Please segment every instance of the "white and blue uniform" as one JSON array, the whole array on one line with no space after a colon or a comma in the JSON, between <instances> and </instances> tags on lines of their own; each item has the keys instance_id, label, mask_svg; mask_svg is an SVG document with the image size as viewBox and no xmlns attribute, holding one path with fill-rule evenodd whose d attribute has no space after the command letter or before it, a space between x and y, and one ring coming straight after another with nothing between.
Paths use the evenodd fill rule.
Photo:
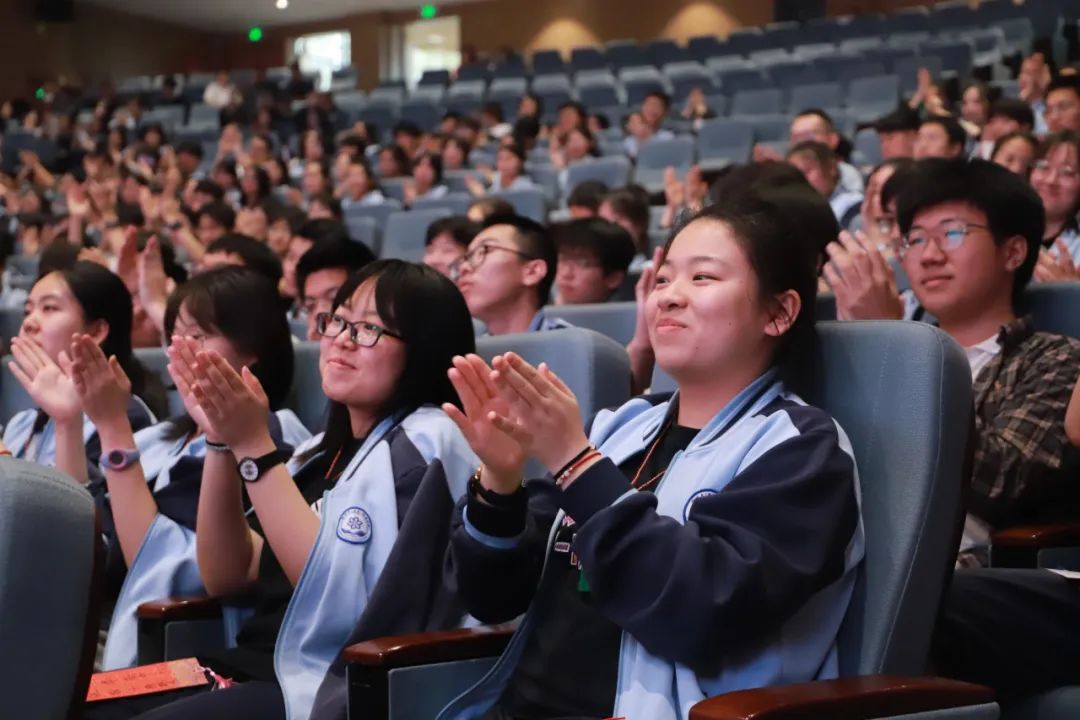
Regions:
<instances>
[{"instance_id":1,"label":"white and blue uniform","mask_svg":"<svg viewBox=\"0 0 1080 720\"><path fill-rule=\"evenodd\" d=\"M205 436L200 435L188 443L186 437L168 439L173 423L166 421L144 429L134 435L144 475L154 497L158 511L130 568L123 568L123 559L113 526L106 487L92 488L102 508L103 529L107 541L107 569L110 575L122 575L123 580L110 622L102 667L105 671L137 665L137 608L142 603L173 596L206 595L197 564L195 524L203 460L206 453ZM290 450L310 438L310 434L291 410L282 410L272 414L271 434L278 446ZM242 619L237 613L226 613L226 637L233 637Z\"/></svg>"},{"instance_id":2,"label":"white and blue uniform","mask_svg":"<svg viewBox=\"0 0 1080 720\"><path fill-rule=\"evenodd\" d=\"M529 484L529 514L514 536L501 536L472 524L467 506L454 526L448 567L471 614L483 622L503 622L526 612L518 630L488 676L441 711L439 720L477 719L498 702L526 646L537 616L551 609L552 586L543 582L557 530L568 515L578 527L573 546L596 608L623 631L612 716L664 720L687 719L691 706L707 697L736 690L832 678L838 675L837 637L847 610L864 550L857 473L849 440L832 418L786 391L771 370L740 392L672 459L654 492L637 492L619 466L650 446L675 412L677 398L636 398L615 411L598 414L589 438L605 456L562 492L545 480ZM553 504L560 508L553 517L542 509Z\"/></svg>"},{"instance_id":3,"label":"white and blue uniform","mask_svg":"<svg viewBox=\"0 0 1080 720\"><path fill-rule=\"evenodd\" d=\"M830 206L842 230L847 230L851 231L860 215L861 206L864 196L860 193L845 191L839 183L829 199Z\"/></svg>"},{"instance_id":4,"label":"white and blue uniform","mask_svg":"<svg viewBox=\"0 0 1080 720\"><path fill-rule=\"evenodd\" d=\"M274 665L289 720L304 720L309 717L344 717L346 689L344 665L338 656L346 645L386 635L459 627L468 622L463 606L443 581L442 569L455 503L464 496L467 482L480 463L453 422L439 409L422 407L402 419L387 419L377 424L334 485L314 507L322 519L319 533L290 602L275 647Z\"/></svg>"}]
</instances>

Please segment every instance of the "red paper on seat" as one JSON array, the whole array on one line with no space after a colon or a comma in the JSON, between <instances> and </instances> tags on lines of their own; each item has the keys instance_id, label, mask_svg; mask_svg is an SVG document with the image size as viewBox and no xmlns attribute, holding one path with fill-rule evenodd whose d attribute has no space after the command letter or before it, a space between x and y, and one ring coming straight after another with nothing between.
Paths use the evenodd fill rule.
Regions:
<instances>
[{"instance_id":1,"label":"red paper on seat","mask_svg":"<svg viewBox=\"0 0 1080 720\"><path fill-rule=\"evenodd\" d=\"M86 702L93 702L144 695L204 685L210 682L196 658L177 660L132 668L93 674L91 679Z\"/></svg>"}]
</instances>

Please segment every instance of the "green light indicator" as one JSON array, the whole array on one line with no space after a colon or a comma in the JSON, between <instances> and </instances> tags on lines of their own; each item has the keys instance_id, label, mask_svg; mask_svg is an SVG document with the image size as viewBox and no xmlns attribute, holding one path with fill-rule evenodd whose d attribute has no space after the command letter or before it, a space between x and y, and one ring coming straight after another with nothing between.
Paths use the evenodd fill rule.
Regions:
<instances>
[{"instance_id":1,"label":"green light indicator","mask_svg":"<svg viewBox=\"0 0 1080 720\"><path fill-rule=\"evenodd\" d=\"M44 100L46 97L46 93L44 87L39 87L35 92L36 99L40 100Z\"/></svg>"},{"instance_id":2,"label":"green light indicator","mask_svg":"<svg viewBox=\"0 0 1080 720\"><path fill-rule=\"evenodd\" d=\"M250 29L248 35L249 41L254 43L259 42L263 39L263 31L261 27L255 26Z\"/></svg>"},{"instance_id":3,"label":"green light indicator","mask_svg":"<svg viewBox=\"0 0 1080 720\"><path fill-rule=\"evenodd\" d=\"M437 14L437 10L435 4L425 4L420 7L420 17L424 19L430 19L435 18Z\"/></svg>"}]
</instances>

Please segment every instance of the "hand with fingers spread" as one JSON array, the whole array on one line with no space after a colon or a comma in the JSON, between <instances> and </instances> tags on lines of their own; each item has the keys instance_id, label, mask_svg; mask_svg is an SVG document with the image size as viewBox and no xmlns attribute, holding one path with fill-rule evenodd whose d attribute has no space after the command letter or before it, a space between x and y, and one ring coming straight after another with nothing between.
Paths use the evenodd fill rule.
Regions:
<instances>
[{"instance_id":1,"label":"hand with fingers spread","mask_svg":"<svg viewBox=\"0 0 1080 720\"><path fill-rule=\"evenodd\" d=\"M74 335L71 346L72 370L71 375L77 395L87 416L99 429L127 422L127 408L131 395L131 383L115 356L107 358L99 346L88 335Z\"/></svg>"},{"instance_id":2,"label":"hand with fingers spread","mask_svg":"<svg viewBox=\"0 0 1080 720\"><path fill-rule=\"evenodd\" d=\"M871 244L860 231L853 235L845 231L839 235L839 240L828 245L827 250L830 260L825 264L824 275L836 296L837 318L843 320L900 319L903 315L903 305L897 289L894 272L878 249Z\"/></svg>"},{"instance_id":3,"label":"hand with fingers spread","mask_svg":"<svg viewBox=\"0 0 1080 720\"><path fill-rule=\"evenodd\" d=\"M134 295L138 290L138 265L137 230L135 226L128 226L124 232L124 239L117 257L117 265L115 273L120 277L129 291Z\"/></svg>"},{"instance_id":4,"label":"hand with fingers spread","mask_svg":"<svg viewBox=\"0 0 1080 720\"><path fill-rule=\"evenodd\" d=\"M634 334L626 349L631 361L633 380L633 393L640 393L648 386L653 372L654 354L649 333L649 311L648 299L655 287L656 281L656 273L663 259L663 248L655 248L651 264L645 266L635 287L635 295L637 316Z\"/></svg>"},{"instance_id":5,"label":"hand with fingers spread","mask_svg":"<svg viewBox=\"0 0 1080 720\"><path fill-rule=\"evenodd\" d=\"M443 409L459 428L469 444L483 462L484 468L481 473L481 483L490 490L505 494L513 494L521 485L526 455L520 444L495 425L495 419L500 416L506 417L510 407L501 397L491 378L491 370L481 357L475 355L454 358L452 367L447 373L461 401L462 410L450 404L444 404Z\"/></svg>"},{"instance_id":6,"label":"hand with fingers spread","mask_svg":"<svg viewBox=\"0 0 1080 720\"><path fill-rule=\"evenodd\" d=\"M201 348L200 344L190 337L174 336L167 352L170 361L167 366L167 370L178 391L187 413L203 433L207 433L209 439L213 441L221 441L211 433L209 422L194 394L196 357Z\"/></svg>"},{"instance_id":7,"label":"hand with fingers spread","mask_svg":"<svg viewBox=\"0 0 1080 720\"><path fill-rule=\"evenodd\" d=\"M194 371L196 381L193 389L195 397L202 409L208 423L207 434L220 439L231 448L237 457L262 455L261 448L274 447L268 421L270 410L267 396L254 374L245 366L238 374L219 353L209 350L204 350L197 353Z\"/></svg>"},{"instance_id":8,"label":"hand with fingers spread","mask_svg":"<svg viewBox=\"0 0 1080 720\"><path fill-rule=\"evenodd\" d=\"M534 457L554 474L589 444L584 431L578 402L572 391L543 363L537 369L513 352L494 358L491 379L508 408L508 414L495 413L494 425L518 442L530 457Z\"/></svg>"},{"instance_id":9,"label":"hand with fingers spread","mask_svg":"<svg viewBox=\"0 0 1080 720\"><path fill-rule=\"evenodd\" d=\"M17 335L12 341L12 353L15 359L8 364L14 376L41 410L58 423L69 421L80 415L82 408L71 377L71 361L67 353L62 352L55 363L41 346L33 340Z\"/></svg>"},{"instance_id":10,"label":"hand with fingers spread","mask_svg":"<svg viewBox=\"0 0 1080 720\"><path fill-rule=\"evenodd\" d=\"M1072 256L1064 242L1060 237L1054 242L1058 252L1056 257L1050 252L1044 249L1040 251L1034 271L1035 280L1042 282L1069 281L1080 279L1080 274Z\"/></svg>"}]
</instances>

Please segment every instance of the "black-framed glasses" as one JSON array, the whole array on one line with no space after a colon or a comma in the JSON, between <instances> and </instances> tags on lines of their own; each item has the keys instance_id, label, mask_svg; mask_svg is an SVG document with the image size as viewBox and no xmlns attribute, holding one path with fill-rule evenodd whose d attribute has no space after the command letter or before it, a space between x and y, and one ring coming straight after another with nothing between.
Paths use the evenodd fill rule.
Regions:
<instances>
[{"instance_id":1,"label":"black-framed glasses","mask_svg":"<svg viewBox=\"0 0 1080 720\"><path fill-rule=\"evenodd\" d=\"M913 228L901 238L899 245L899 254L903 256L913 250L921 250L929 240L933 239L941 250L948 252L959 248L973 229L989 229L986 225L972 223L956 220L941 222L936 229L918 228Z\"/></svg>"},{"instance_id":2,"label":"black-framed glasses","mask_svg":"<svg viewBox=\"0 0 1080 720\"><path fill-rule=\"evenodd\" d=\"M384 334L401 340L401 336L379 325L364 321L349 321L335 314L329 313L319 313L316 317L316 332L320 335L327 338L336 338L348 329L350 341L362 347L373 347Z\"/></svg>"},{"instance_id":3,"label":"black-framed glasses","mask_svg":"<svg viewBox=\"0 0 1080 720\"><path fill-rule=\"evenodd\" d=\"M534 256L516 249L502 246L484 243L478 246L464 255L453 263L450 267L451 278L455 280L460 276L461 268L467 264L470 269L475 270L481 266L490 252L494 250L500 250L513 253L525 260L532 260L539 259Z\"/></svg>"}]
</instances>

